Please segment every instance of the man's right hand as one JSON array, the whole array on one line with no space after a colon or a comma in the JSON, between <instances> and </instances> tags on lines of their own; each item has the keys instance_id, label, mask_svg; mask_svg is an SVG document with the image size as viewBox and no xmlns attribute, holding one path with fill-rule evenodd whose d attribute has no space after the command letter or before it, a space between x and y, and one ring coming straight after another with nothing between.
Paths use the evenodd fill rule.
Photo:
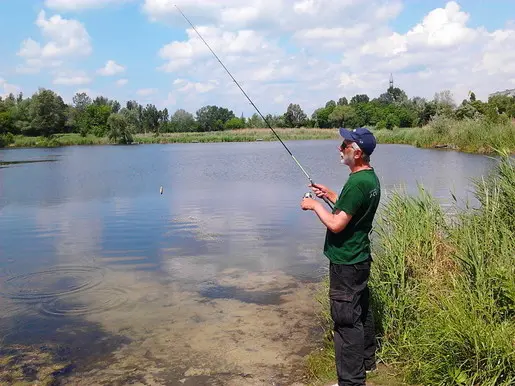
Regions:
<instances>
[{"instance_id":1,"label":"man's right hand","mask_svg":"<svg viewBox=\"0 0 515 386\"><path fill-rule=\"evenodd\" d=\"M321 198L325 197L330 200L333 204L335 203L337 199L337 195L336 193L325 186L320 184L312 184L308 185L313 191L317 197Z\"/></svg>"}]
</instances>

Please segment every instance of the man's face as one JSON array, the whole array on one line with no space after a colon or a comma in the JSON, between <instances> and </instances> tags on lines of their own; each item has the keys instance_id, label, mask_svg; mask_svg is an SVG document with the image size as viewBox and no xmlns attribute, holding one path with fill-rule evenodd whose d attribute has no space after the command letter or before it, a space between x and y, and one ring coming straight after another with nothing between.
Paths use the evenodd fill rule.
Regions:
<instances>
[{"instance_id":1,"label":"man's face","mask_svg":"<svg viewBox=\"0 0 515 386\"><path fill-rule=\"evenodd\" d=\"M350 167L354 166L355 160L355 155L356 151L353 147L353 143L350 141L344 141L339 148L341 159L341 163L345 164Z\"/></svg>"}]
</instances>

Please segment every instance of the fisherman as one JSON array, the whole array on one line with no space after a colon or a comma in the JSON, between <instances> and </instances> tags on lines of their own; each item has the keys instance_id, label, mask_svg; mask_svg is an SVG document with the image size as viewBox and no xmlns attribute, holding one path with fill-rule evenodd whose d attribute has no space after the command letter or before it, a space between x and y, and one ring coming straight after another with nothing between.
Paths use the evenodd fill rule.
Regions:
<instances>
[{"instance_id":1,"label":"fisherman","mask_svg":"<svg viewBox=\"0 0 515 386\"><path fill-rule=\"evenodd\" d=\"M380 198L380 183L373 167L370 166L370 157L376 146L374 135L367 128L358 128L351 131L340 127L339 132L344 141L339 147L341 162L348 166L350 170L349 176L339 195L322 184L309 185L317 197L321 198L325 197L335 205L332 212L327 211L322 203L312 198L304 198L301 203L301 209L314 211L320 220L327 228L323 252L329 260L329 276L330 282L329 295L331 316L334 323L334 337L335 361L338 378L338 386L365 385L366 373L376 369L375 353L376 349L373 314L369 302L370 298L368 284L372 260L369 235Z\"/></svg>"}]
</instances>

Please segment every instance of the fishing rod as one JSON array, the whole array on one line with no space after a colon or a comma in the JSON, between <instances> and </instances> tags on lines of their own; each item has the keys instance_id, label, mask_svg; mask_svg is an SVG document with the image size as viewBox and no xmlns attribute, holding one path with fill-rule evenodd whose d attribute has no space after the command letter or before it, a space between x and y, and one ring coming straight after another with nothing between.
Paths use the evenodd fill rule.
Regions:
<instances>
[{"instance_id":1,"label":"fishing rod","mask_svg":"<svg viewBox=\"0 0 515 386\"><path fill-rule=\"evenodd\" d=\"M278 135L272 127L266 118L262 115L260 111L250 98L242 88L226 67L204 39L200 34L195 27L179 8L176 4L175 6L184 18L190 25L204 43L222 66L226 71L250 103L256 110L263 120L268 126L272 131L302 171L306 176L312 185L316 185L315 184L312 179L295 157ZM334 205L325 197L321 197L328 205L332 210Z\"/></svg>"}]
</instances>

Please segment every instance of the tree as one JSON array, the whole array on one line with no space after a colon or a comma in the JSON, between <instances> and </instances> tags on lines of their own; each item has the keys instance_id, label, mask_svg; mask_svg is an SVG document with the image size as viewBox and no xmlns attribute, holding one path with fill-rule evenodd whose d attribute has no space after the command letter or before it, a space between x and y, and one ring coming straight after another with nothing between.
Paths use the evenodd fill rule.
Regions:
<instances>
[{"instance_id":1,"label":"tree","mask_svg":"<svg viewBox=\"0 0 515 386\"><path fill-rule=\"evenodd\" d=\"M170 119L170 127L171 131L177 132L181 132L196 131L197 129L197 125L195 121L194 116L190 113L183 109L178 109L172 116Z\"/></svg>"},{"instance_id":2,"label":"tree","mask_svg":"<svg viewBox=\"0 0 515 386\"><path fill-rule=\"evenodd\" d=\"M127 121L126 117L122 114L115 113L110 115L108 119L108 138L113 142L121 144L129 144L133 143L132 128Z\"/></svg>"},{"instance_id":3,"label":"tree","mask_svg":"<svg viewBox=\"0 0 515 386\"><path fill-rule=\"evenodd\" d=\"M263 128L267 126L261 117L261 116L256 113L255 113L247 120L246 125L246 127L251 128Z\"/></svg>"},{"instance_id":4,"label":"tree","mask_svg":"<svg viewBox=\"0 0 515 386\"><path fill-rule=\"evenodd\" d=\"M232 130L237 129L241 129L245 127L245 123L243 119L234 117L234 118L229 119L225 124L225 129Z\"/></svg>"},{"instance_id":5,"label":"tree","mask_svg":"<svg viewBox=\"0 0 515 386\"><path fill-rule=\"evenodd\" d=\"M331 126L336 127L351 127L347 124L353 124L356 120L356 113L354 109L350 106L346 105L337 105L332 112L328 117Z\"/></svg>"},{"instance_id":6,"label":"tree","mask_svg":"<svg viewBox=\"0 0 515 386\"><path fill-rule=\"evenodd\" d=\"M107 126L108 119L111 114L111 108L106 104L96 104L94 103L87 107L85 114L85 123L84 128L87 133L93 133L96 137L101 137L105 136L108 130L108 124Z\"/></svg>"},{"instance_id":7,"label":"tree","mask_svg":"<svg viewBox=\"0 0 515 386\"><path fill-rule=\"evenodd\" d=\"M13 129L12 133L15 134L21 133L22 134L29 134L31 131L31 118L30 111L32 100L31 98L27 98L16 104L16 108L12 111L13 121Z\"/></svg>"},{"instance_id":8,"label":"tree","mask_svg":"<svg viewBox=\"0 0 515 386\"><path fill-rule=\"evenodd\" d=\"M142 113L143 109L141 105L135 101L131 100L127 101L125 110L124 114L128 120L129 124L133 126L134 132L143 132Z\"/></svg>"},{"instance_id":9,"label":"tree","mask_svg":"<svg viewBox=\"0 0 515 386\"><path fill-rule=\"evenodd\" d=\"M215 106L204 106L196 112L197 117L196 118L198 125L199 131L219 131L223 130L226 122L230 119L235 117L234 113L226 108Z\"/></svg>"},{"instance_id":10,"label":"tree","mask_svg":"<svg viewBox=\"0 0 515 386\"><path fill-rule=\"evenodd\" d=\"M31 130L31 134L47 136L48 137L53 134L64 130L66 119L66 106L61 97L51 90L41 89L33 95L30 107Z\"/></svg>"},{"instance_id":11,"label":"tree","mask_svg":"<svg viewBox=\"0 0 515 386\"><path fill-rule=\"evenodd\" d=\"M76 93L72 100L74 109L70 113L70 124L84 136L87 134L88 130L86 112L87 108L92 104L92 100L87 94L83 92L84 93Z\"/></svg>"},{"instance_id":12,"label":"tree","mask_svg":"<svg viewBox=\"0 0 515 386\"><path fill-rule=\"evenodd\" d=\"M331 107L327 108L320 108L315 110L312 115L312 119L314 122L314 127L325 128L329 128L331 124L330 123L329 116L332 112L334 110Z\"/></svg>"},{"instance_id":13,"label":"tree","mask_svg":"<svg viewBox=\"0 0 515 386\"><path fill-rule=\"evenodd\" d=\"M344 106L349 104L347 99L346 97L343 97L339 98L339 99L337 103L338 106Z\"/></svg>"},{"instance_id":14,"label":"tree","mask_svg":"<svg viewBox=\"0 0 515 386\"><path fill-rule=\"evenodd\" d=\"M333 100L329 100L327 103L326 101L325 108L332 108L336 107L336 102Z\"/></svg>"},{"instance_id":15,"label":"tree","mask_svg":"<svg viewBox=\"0 0 515 386\"><path fill-rule=\"evenodd\" d=\"M284 114L280 115L276 115L268 114L265 117L267 121L273 128L277 127L278 128L282 128L286 127L286 123L284 118Z\"/></svg>"},{"instance_id":16,"label":"tree","mask_svg":"<svg viewBox=\"0 0 515 386\"><path fill-rule=\"evenodd\" d=\"M488 98L488 104L492 106L496 110L498 114L506 114L510 117L515 117L515 98L510 96L502 95L495 95Z\"/></svg>"},{"instance_id":17,"label":"tree","mask_svg":"<svg viewBox=\"0 0 515 386\"><path fill-rule=\"evenodd\" d=\"M81 111L85 111L88 106L92 104L92 100L91 99L86 93L82 92L83 93L76 93L72 99L73 105L77 110Z\"/></svg>"},{"instance_id":18,"label":"tree","mask_svg":"<svg viewBox=\"0 0 515 386\"><path fill-rule=\"evenodd\" d=\"M357 94L351 98L350 104L352 105L360 103L367 103L369 102L369 98L368 95L364 94Z\"/></svg>"},{"instance_id":19,"label":"tree","mask_svg":"<svg viewBox=\"0 0 515 386\"><path fill-rule=\"evenodd\" d=\"M109 105L111 106L111 109L113 113L118 113L120 111L121 105L119 102L115 100L116 101L109 101Z\"/></svg>"},{"instance_id":20,"label":"tree","mask_svg":"<svg viewBox=\"0 0 515 386\"><path fill-rule=\"evenodd\" d=\"M102 96L98 96L94 99L93 104L94 104L98 106L106 106L110 105L109 100L108 98Z\"/></svg>"},{"instance_id":21,"label":"tree","mask_svg":"<svg viewBox=\"0 0 515 386\"><path fill-rule=\"evenodd\" d=\"M160 114L160 119L161 123L165 124L169 122L169 113L167 108L164 108Z\"/></svg>"},{"instance_id":22,"label":"tree","mask_svg":"<svg viewBox=\"0 0 515 386\"><path fill-rule=\"evenodd\" d=\"M463 101L466 103L462 103L462 105L457 108L455 112L456 119L472 118L478 113L476 109L472 104L467 101Z\"/></svg>"},{"instance_id":23,"label":"tree","mask_svg":"<svg viewBox=\"0 0 515 386\"><path fill-rule=\"evenodd\" d=\"M456 107L452 94L449 90L446 90L436 93L435 93L433 101L435 102L436 106L436 114L446 116L452 118L453 112Z\"/></svg>"},{"instance_id":24,"label":"tree","mask_svg":"<svg viewBox=\"0 0 515 386\"><path fill-rule=\"evenodd\" d=\"M386 122L386 128L389 130L393 130L394 127L398 127L400 125L400 121L398 117L395 114L391 113L387 115Z\"/></svg>"},{"instance_id":25,"label":"tree","mask_svg":"<svg viewBox=\"0 0 515 386\"><path fill-rule=\"evenodd\" d=\"M159 129L160 115L158 110L155 105L151 104L147 104L147 105L143 110L141 115L141 119L143 127L145 133L148 131L157 134L159 133Z\"/></svg>"},{"instance_id":26,"label":"tree","mask_svg":"<svg viewBox=\"0 0 515 386\"><path fill-rule=\"evenodd\" d=\"M0 112L0 135L3 134L14 131L13 130L14 124L14 120L11 111L4 111Z\"/></svg>"},{"instance_id":27,"label":"tree","mask_svg":"<svg viewBox=\"0 0 515 386\"><path fill-rule=\"evenodd\" d=\"M307 116L301 108L299 104L294 104L290 103L284 116L284 120L287 127L300 127L304 125L307 119Z\"/></svg>"}]
</instances>

